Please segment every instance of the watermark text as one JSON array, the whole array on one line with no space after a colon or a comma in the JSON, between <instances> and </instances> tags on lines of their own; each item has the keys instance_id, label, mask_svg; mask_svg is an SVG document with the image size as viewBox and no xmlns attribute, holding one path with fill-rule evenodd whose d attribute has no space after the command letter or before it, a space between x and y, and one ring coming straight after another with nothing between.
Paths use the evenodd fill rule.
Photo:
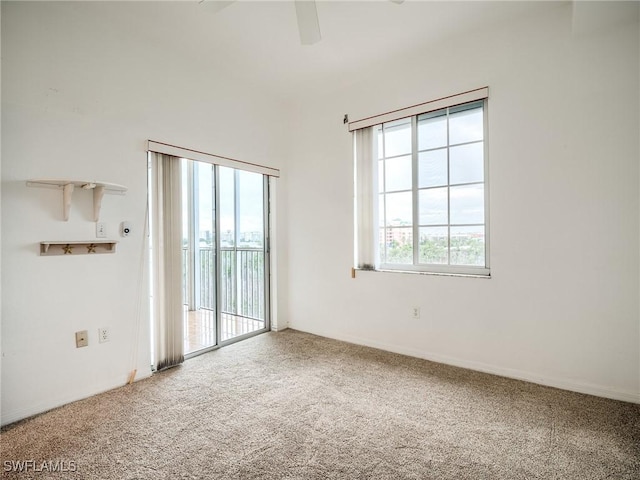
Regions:
<instances>
[{"instance_id":1,"label":"watermark text","mask_svg":"<svg viewBox=\"0 0 640 480\"><path fill-rule=\"evenodd\" d=\"M38 461L34 460L7 460L3 462L3 468L4 472L16 472L20 473L27 472L77 472L77 465L75 461L53 460Z\"/></svg>"}]
</instances>

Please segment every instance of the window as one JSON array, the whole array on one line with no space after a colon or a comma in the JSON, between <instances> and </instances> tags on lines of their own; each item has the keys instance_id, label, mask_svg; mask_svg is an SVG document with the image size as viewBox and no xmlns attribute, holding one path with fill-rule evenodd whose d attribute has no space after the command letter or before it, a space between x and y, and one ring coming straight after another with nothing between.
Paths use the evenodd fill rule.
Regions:
<instances>
[{"instance_id":1,"label":"window","mask_svg":"<svg viewBox=\"0 0 640 480\"><path fill-rule=\"evenodd\" d=\"M460 104L454 96L449 105L380 123L356 130L356 196L357 238L356 251L358 267L391 270L488 275L488 222L486 164L486 97Z\"/></svg>"}]
</instances>

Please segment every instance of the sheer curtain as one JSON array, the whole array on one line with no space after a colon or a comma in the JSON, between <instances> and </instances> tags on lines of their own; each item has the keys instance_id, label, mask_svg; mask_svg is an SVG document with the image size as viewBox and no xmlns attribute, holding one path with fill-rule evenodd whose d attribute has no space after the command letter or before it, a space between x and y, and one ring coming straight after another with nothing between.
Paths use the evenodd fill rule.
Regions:
<instances>
[{"instance_id":1,"label":"sheer curtain","mask_svg":"<svg viewBox=\"0 0 640 480\"><path fill-rule=\"evenodd\" d=\"M182 295L182 216L181 193L181 166L179 157L150 152L150 211L152 274L152 309L154 345L153 352L153 363L156 370L172 367L184 362L183 300Z\"/></svg>"}]
</instances>

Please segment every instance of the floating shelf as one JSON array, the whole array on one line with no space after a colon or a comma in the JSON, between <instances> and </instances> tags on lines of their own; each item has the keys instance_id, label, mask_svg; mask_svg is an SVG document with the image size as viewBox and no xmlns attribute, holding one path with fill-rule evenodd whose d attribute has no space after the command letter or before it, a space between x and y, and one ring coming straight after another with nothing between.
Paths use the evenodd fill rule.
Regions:
<instances>
[{"instance_id":1,"label":"floating shelf","mask_svg":"<svg viewBox=\"0 0 640 480\"><path fill-rule=\"evenodd\" d=\"M68 255L99 254L110 253L115 253L116 249L117 241L105 240L83 241L50 241L40 242L40 256Z\"/></svg>"},{"instance_id":2,"label":"floating shelf","mask_svg":"<svg viewBox=\"0 0 640 480\"><path fill-rule=\"evenodd\" d=\"M93 190L93 218L96 223L99 219L102 200L105 193L123 195L128 191L127 187L121 185L110 183L96 181L76 180L31 179L27 181L27 186L34 187L40 187L62 189L63 193L63 212L64 220L68 222L72 195L75 187L79 187L85 190Z\"/></svg>"}]
</instances>

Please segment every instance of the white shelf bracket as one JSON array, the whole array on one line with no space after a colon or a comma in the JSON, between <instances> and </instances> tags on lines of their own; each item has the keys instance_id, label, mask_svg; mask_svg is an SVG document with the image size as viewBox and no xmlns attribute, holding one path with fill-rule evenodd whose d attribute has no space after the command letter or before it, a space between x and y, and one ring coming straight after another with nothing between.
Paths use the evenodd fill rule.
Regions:
<instances>
[{"instance_id":1,"label":"white shelf bracket","mask_svg":"<svg viewBox=\"0 0 640 480\"><path fill-rule=\"evenodd\" d=\"M69 216L71 204L72 195L74 190L74 183L69 183L64 185L63 190L63 210L64 220L67 221L69 220Z\"/></svg>"},{"instance_id":2,"label":"white shelf bracket","mask_svg":"<svg viewBox=\"0 0 640 480\"><path fill-rule=\"evenodd\" d=\"M98 185L93 190L93 211L94 221L98 223L99 219L102 201L105 191L105 187Z\"/></svg>"}]
</instances>

